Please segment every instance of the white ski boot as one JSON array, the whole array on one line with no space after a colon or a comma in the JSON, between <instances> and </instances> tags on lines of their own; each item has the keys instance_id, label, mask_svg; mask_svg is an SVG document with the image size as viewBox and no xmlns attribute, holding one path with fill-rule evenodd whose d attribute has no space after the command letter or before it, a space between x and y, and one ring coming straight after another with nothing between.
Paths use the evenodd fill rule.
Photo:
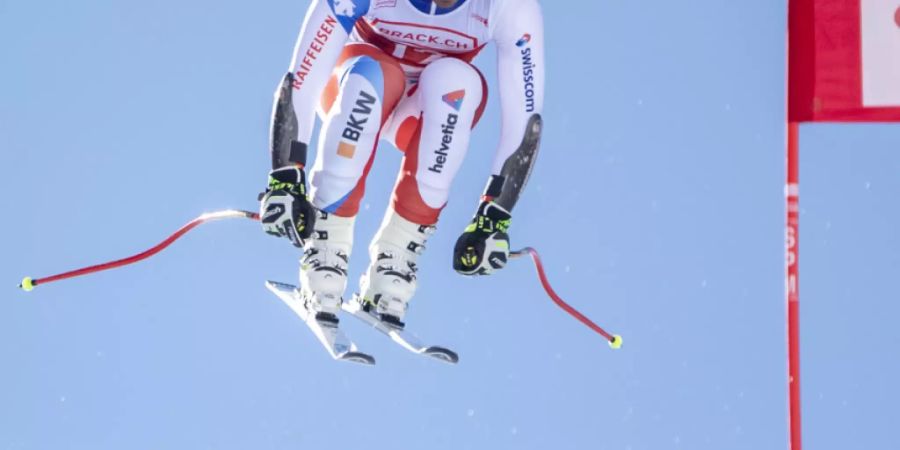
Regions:
<instances>
[{"instance_id":1,"label":"white ski boot","mask_svg":"<svg viewBox=\"0 0 900 450\"><path fill-rule=\"evenodd\" d=\"M318 211L312 237L306 241L300 267L301 296L307 309L316 314L317 320L338 323L337 315L341 308L342 296L347 285L349 257L351 252L355 218L346 218Z\"/></svg>"},{"instance_id":2,"label":"white ski boot","mask_svg":"<svg viewBox=\"0 0 900 450\"><path fill-rule=\"evenodd\" d=\"M393 209L389 209L379 230L369 248L369 252L371 260L369 268L360 281L361 296L356 300L361 302L365 311L378 316L384 323L401 330L404 326L403 320L409 302L416 289L417 258L424 250L427 239L435 230L434 226L419 225L400 217Z\"/></svg>"}]
</instances>

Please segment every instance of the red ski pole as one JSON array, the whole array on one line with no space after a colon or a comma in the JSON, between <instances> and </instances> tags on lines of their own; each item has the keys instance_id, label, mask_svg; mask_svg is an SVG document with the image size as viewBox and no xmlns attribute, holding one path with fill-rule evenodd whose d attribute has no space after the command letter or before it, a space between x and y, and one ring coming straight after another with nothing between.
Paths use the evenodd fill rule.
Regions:
<instances>
[{"instance_id":1,"label":"red ski pole","mask_svg":"<svg viewBox=\"0 0 900 450\"><path fill-rule=\"evenodd\" d=\"M608 342L611 348L618 349L622 346L622 336L611 334L585 316L573 307L561 299L552 288L547 278L541 261L539 255L536 250L530 247L525 248L511 252L510 256L513 258L525 257L528 253L532 258L540 281L546 292L556 305L557 305L567 313L598 334L604 337Z\"/></svg>"},{"instance_id":2,"label":"red ski pole","mask_svg":"<svg viewBox=\"0 0 900 450\"><path fill-rule=\"evenodd\" d=\"M132 264L151 257L169 246L175 241L194 228L204 223L217 220L235 218L245 218L258 221L259 215L254 212L239 210L224 210L215 212L203 214L184 225L167 238L155 246L140 253L124 258L41 278L25 277L19 287L26 291L31 291L37 286L61 280L77 277Z\"/></svg>"},{"instance_id":3,"label":"red ski pole","mask_svg":"<svg viewBox=\"0 0 900 450\"><path fill-rule=\"evenodd\" d=\"M244 218L252 220L259 220L259 215L254 212L239 210L225 210L203 214L185 224L174 233L158 244L140 253L124 258L41 278L25 277L19 286L22 290L29 291L33 290L36 286L95 273L128 265L144 260L158 253L168 247L174 242L199 225L212 221L235 218ZM540 281L550 298L562 309L588 327L605 338L613 349L619 349L622 344L622 336L610 334L560 298L551 287L545 273L538 252L529 246L511 253L511 258L524 257L527 253L532 256Z\"/></svg>"}]
</instances>

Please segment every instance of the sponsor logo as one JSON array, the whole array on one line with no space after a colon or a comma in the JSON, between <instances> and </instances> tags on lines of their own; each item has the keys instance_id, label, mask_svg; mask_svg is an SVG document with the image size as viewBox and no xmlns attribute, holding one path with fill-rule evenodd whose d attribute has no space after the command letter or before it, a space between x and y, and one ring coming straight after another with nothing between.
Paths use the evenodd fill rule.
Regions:
<instances>
[{"instance_id":1,"label":"sponsor logo","mask_svg":"<svg viewBox=\"0 0 900 450\"><path fill-rule=\"evenodd\" d=\"M398 30L391 30L384 28L379 28L379 32L385 36L412 43L427 44L433 46L439 46L448 47L453 49L468 50L474 47L469 43L460 41L451 37L443 36L420 32L416 33L410 32L405 32Z\"/></svg>"},{"instance_id":2,"label":"sponsor logo","mask_svg":"<svg viewBox=\"0 0 900 450\"><path fill-rule=\"evenodd\" d=\"M529 33L525 33L516 43L516 46L521 47L522 47L530 43L531 39L531 35Z\"/></svg>"},{"instance_id":3,"label":"sponsor logo","mask_svg":"<svg viewBox=\"0 0 900 450\"><path fill-rule=\"evenodd\" d=\"M465 90L457 90L444 95L442 98L444 102L453 108L458 112L461 108L465 95Z\"/></svg>"},{"instance_id":4,"label":"sponsor logo","mask_svg":"<svg viewBox=\"0 0 900 450\"><path fill-rule=\"evenodd\" d=\"M335 18L329 15L320 25L308 47L305 53L297 56L300 60L298 62L293 83L293 88L297 90L301 89L304 82L318 58L333 32L337 22Z\"/></svg>"},{"instance_id":5,"label":"sponsor logo","mask_svg":"<svg viewBox=\"0 0 900 450\"><path fill-rule=\"evenodd\" d=\"M457 31L421 23L409 23L378 19L374 19L367 23L381 35L399 44L408 44L413 47L462 52L474 50L479 47L479 41L476 37Z\"/></svg>"},{"instance_id":6,"label":"sponsor logo","mask_svg":"<svg viewBox=\"0 0 900 450\"><path fill-rule=\"evenodd\" d=\"M335 14L350 17L355 17L354 11L356 6L352 0L333 0L333 9Z\"/></svg>"},{"instance_id":7,"label":"sponsor logo","mask_svg":"<svg viewBox=\"0 0 900 450\"><path fill-rule=\"evenodd\" d=\"M428 167L428 170L437 173L441 173L447 160L448 156L449 147L452 142L456 124L458 123L458 115L451 113L447 117L446 123L441 126L443 136L441 140L440 148L434 151L435 157L435 161L434 165Z\"/></svg>"},{"instance_id":8,"label":"sponsor logo","mask_svg":"<svg viewBox=\"0 0 900 450\"><path fill-rule=\"evenodd\" d=\"M338 144L337 155L347 158L353 158L357 144L366 124L376 102L376 98L368 93L361 90L358 97L345 125L342 135L342 141Z\"/></svg>"},{"instance_id":9,"label":"sponsor logo","mask_svg":"<svg viewBox=\"0 0 900 450\"><path fill-rule=\"evenodd\" d=\"M527 112L534 112L535 108L534 75L534 68L536 67L531 56L531 48L526 46L521 52L522 71L523 79L523 84L525 96L525 108Z\"/></svg>"},{"instance_id":10,"label":"sponsor logo","mask_svg":"<svg viewBox=\"0 0 900 450\"><path fill-rule=\"evenodd\" d=\"M489 25L488 19L476 13L472 13L471 16L474 19L478 22L482 24L486 27Z\"/></svg>"},{"instance_id":11,"label":"sponsor logo","mask_svg":"<svg viewBox=\"0 0 900 450\"><path fill-rule=\"evenodd\" d=\"M275 204L269 206L264 214L262 218L262 223L268 223L272 222L273 217L278 217L282 215L284 211L283 206L279 204Z\"/></svg>"},{"instance_id":12,"label":"sponsor logo","mask_svg":"<svg viewBox=\"0 0 900 450\"><path fill-rule=\"evenodd\" d=\"M341 26L347 33L351 32L357 20L370 9L370 0L326 0Z\"/></svg>"},{"instance_id":13,"label":"sponsor logo","mask_svg":"<svg viewBox=\"0 0 900 450\"><path fill-rule=\"evenodd\" d=\"M375 7L376 8L391 8L396 7L397 0L376 0Z\"/></svg>"}]
</instances>

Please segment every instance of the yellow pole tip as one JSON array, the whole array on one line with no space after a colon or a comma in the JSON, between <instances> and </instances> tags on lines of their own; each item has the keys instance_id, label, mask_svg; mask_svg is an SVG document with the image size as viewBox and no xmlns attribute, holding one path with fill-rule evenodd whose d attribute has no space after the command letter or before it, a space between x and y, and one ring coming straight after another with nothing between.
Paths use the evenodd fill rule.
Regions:
<instances>
[{"instance_id":1,"label":"yellow pole tip","mask_svg":"<svg viewBox=\"0 0 900 450\"><path fill-rule=\"evenodd\" d=\"M25 277L22 281L20 285L20 288L27 292L31 292L34 288L33 279L30 277Z\"/></svg>"},{"instance_id":2,"label":"yellow pole tip","mask_svg":"<svg viewBox=\"0 0 900 450\"><path fill-rule=\"evenodd\" d=\"M609 346L613 349L620 349L622 345L622 337L619 335L614 335L612 340L610 341L609 342Z\"/></svg>"}]
</instances>

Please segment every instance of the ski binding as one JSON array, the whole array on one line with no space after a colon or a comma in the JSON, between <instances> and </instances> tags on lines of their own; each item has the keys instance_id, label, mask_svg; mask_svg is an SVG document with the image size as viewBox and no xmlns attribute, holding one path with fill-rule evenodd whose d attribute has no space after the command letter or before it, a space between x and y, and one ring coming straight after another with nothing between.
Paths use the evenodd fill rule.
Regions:
<instances>
[{"instance_id":1,"label":"ski binding","mask_svg":"<svg viewBox=\"0 0 900 450\"><path fill-rule=\"evenodd\" d=\"M343 332L338 326L336 319L317 318L315 313L307 309L296 286L273 281L266 281L266 287L271 291L296 313L300 318L310 329L319 341L329 353L333 359L358 363L368 365L375 365L374 356L358 351L357 347Z\"/></svg>"},{"instance_id":2,"label":"ski binding","mask_svg":"<svg viewBox=\"0 0 900 450\"><path fill-rule=\"evenodd\" d=\"M422 343L415 335L408 331L383 321L375 313L366 311L364 307L362 298L358 295L354 295L352 299L342 303L342 309L390 338L394 342L412 353L430 357L446 363L453 364L458 363L459 358L456 352L441 346L428 346Z\"/></svg>"}]
</instances>

